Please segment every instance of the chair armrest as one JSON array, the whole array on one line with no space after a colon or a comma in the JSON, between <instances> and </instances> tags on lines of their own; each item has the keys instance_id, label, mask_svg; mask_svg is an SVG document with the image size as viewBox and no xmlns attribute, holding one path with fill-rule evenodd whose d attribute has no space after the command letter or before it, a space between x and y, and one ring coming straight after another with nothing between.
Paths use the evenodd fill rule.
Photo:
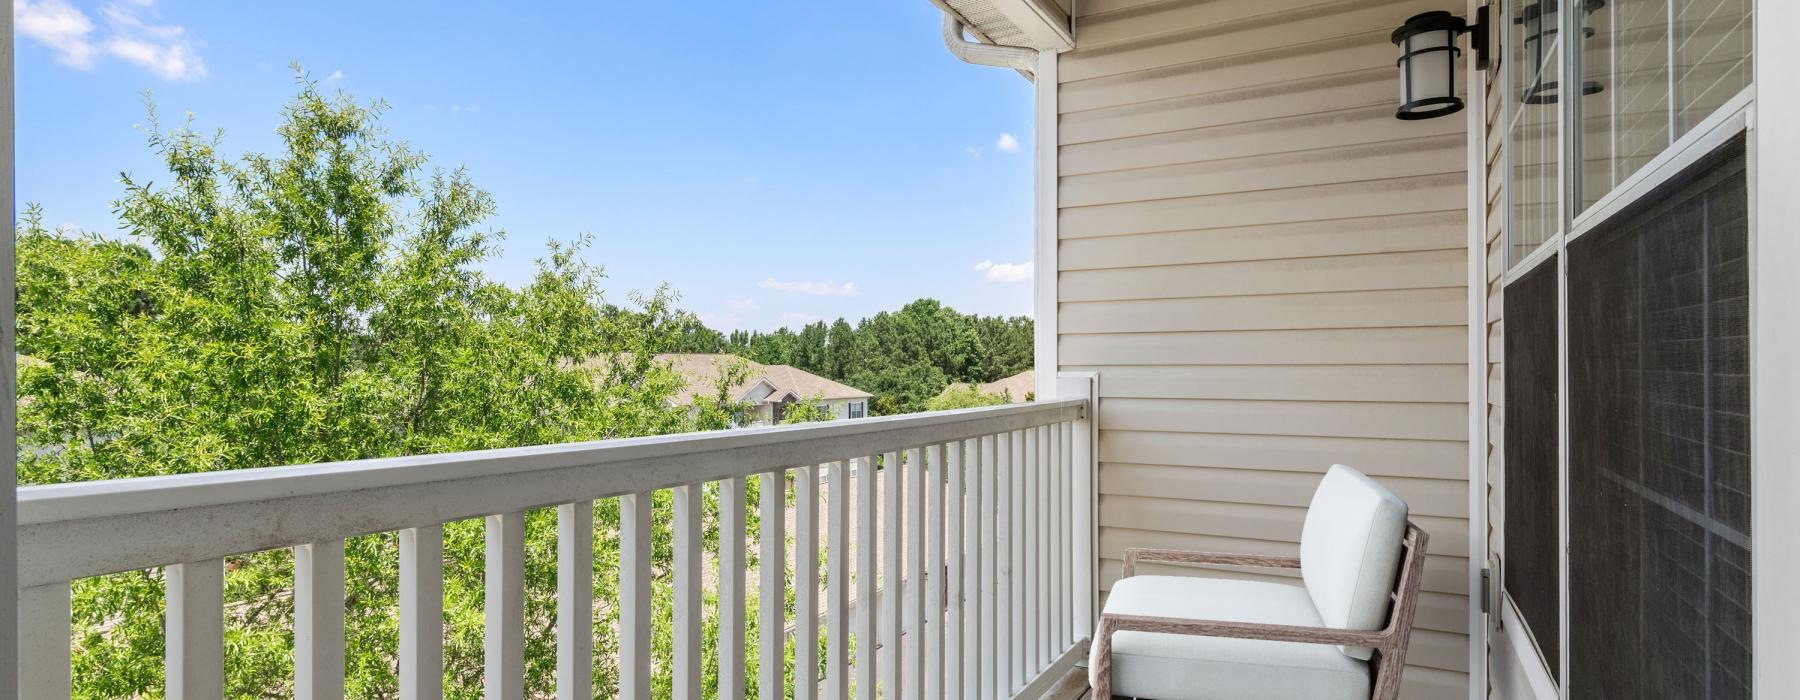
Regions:
<instances>
[{"instance_id":1,"label":"chair armrest","mask_svg":"<svg viewBox=\"0 0 1800 700\"><path fill-rule=\"evenodd\" d=\"M1129 631L1247 639L1334 645L1380 647L1386 646L1393 636L1389 630L1364 631L1333 628L1215 620L1201 620L1156 616L1104 614L1100 623L1103 636L1110 636L1110 632Z\"/></svg>"},{"instance_id":2,"label":"chair armrest","mask_svg":"<svg viewBox=\"0 0 1800 700\"><path fill-rule=\"evenodd\" d=\"M1112 638L1116 632L1127 631L1319 644L1374 647L1386 653L1397 645L1395 630L1363 631L1332 628L1211 620L1200 620L1154 616L1102 614L1095 637L1096 661L1093 671L1093 698L1111 698L1112 678Z\"/></svg>"},{"instance_id":3,"label":"chair armrest","mask_svg":"<svg viewBox=\"0 0 1800 700\"><path fill-rule=\"evenodd\" d=\"M1171 563L1224 565L1272 568L1300 568L1299 557L1191 551L1132 547L1126 550L1121 577L1133 576L1136 563L1140 561Z\"/></svg>"}]
</instances>

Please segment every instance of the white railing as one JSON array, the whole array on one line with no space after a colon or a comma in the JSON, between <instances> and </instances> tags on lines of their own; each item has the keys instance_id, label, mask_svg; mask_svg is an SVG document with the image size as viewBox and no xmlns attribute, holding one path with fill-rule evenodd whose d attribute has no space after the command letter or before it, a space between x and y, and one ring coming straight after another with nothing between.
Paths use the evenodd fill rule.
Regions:
<instances>
[{"instance_id":1,"label":"white railing","mask_svg":"<svg viewBox=\"0 0 1800 700\"><path fill-rule=\"evenodd\" d=\"M1081 398L907 416L487 451L32 487L19 489L20 698L69 698L71 691L70 581L160 566L167 584L165 691L168 698L220 698L223 693L224 557L286 547L295 551L295 691L298 698L341 698L344 685L344 539L397 530L400 544L399 681L403 698L439 698L443 691L443 523L486 518L484 683L489 698L521 698L525 684L524 514L527 509L557 507L557 693L560 698L593 698L593 502L620 499L619 698L651 697L651 496L659 489L674 491L674 654L653 663L672 669L676 697L702 696L702 488L715 481L720 489L718 697L744 695L746 535L743 494L748 478L760 479L760 561L784 562L785 481L795 483L794 576L778 564L760 566L755 584L763 601L780 601L791 584L796 600L794 680L786 688L781 663L762 663L757 683L760 697L852 697L923 697L1008 697L1040 694L1083 648L1093 610L1093 457L1087 380L1073 380ZM763 659L781 659L787 621L776 604L760 606L758 645ZM815 677L820 626L828 635L824 679ZM820 524L824 526L826 585L819 581ZM877 590L878 582L900 582L897 595Z\"/></svg>"}]
</instances>

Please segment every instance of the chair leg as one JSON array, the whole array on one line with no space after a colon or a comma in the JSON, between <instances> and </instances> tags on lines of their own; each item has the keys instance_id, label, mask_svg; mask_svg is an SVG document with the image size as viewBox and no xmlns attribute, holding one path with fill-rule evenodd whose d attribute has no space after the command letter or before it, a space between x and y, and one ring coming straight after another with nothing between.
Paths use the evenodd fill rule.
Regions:
<instances>
[{"instance_id":1,"label":"chair leg","mask_svg":"<svg viewBox=\"0 0 1800 700\"><path fill-rule=\"evenodd\" d=\"M1396 700L1398 693L1403 671L1403 656L1383 651L1378 653L1380 657L1376 670L1372 695L1372 700Z\"/></svg>"},{"instance_id":2,"label":"chair leg","mask_svg":"<svg viewBox=\"0 0 1800 700\"><path fill-rule=\"evenodd\" d=\"M1111 699L1112 653L1112 640L1115 624L1110 620L1103 616L1096 630L1095 639L1096 649L1093 673L1094 681L1092 688L1092 699L1097 700L1107 700Z\"/></svg>"}]
</instances>

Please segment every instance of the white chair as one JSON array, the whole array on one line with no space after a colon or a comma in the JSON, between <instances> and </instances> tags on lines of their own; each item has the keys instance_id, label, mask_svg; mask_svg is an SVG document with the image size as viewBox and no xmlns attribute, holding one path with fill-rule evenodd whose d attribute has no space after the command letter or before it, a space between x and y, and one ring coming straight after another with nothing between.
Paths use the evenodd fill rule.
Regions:
<instances>
[{"instance_id":1,"label":"white chair","mask_svg":"<svg viewBox=\"0 0 1800 700\"><path fill-rule=\"evenodd\" d=\"M1126 552L1122 579L1112 587L1090 650L1090 682L1097 700L1116 695L1164 700L1234 699L1389 700L1397 695L1424 562L1427 534L1407 521L1407 503L1362 473L1342 465L1333 465L1316 490L1303 525L1299 558L1132 548ZM1231 579L1133 574L1136 563L1149 561L1177 563L1300 569L1302 585Z\"/></svg>"}]
</instances>

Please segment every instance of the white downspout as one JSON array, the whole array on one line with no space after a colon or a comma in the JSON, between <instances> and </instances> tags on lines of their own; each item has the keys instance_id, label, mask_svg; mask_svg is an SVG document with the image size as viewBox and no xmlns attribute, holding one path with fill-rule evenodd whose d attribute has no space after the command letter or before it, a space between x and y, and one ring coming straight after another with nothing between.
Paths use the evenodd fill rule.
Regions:
<instances>
[{"instance_id":1,"label":"white downspout","mask_svg":"<svg viewBox=\"0 0 1800 700\"><path fill-rule=\"evenodd\" d=\"M1036 49L980 43L968 40L964 34L964 24L961 18L948 11L943 12L942 35L945 46L954 55L962 61L973 64L1009 68L1019 71L1029 79L1033 79L1033 75L1038 63L1039 53Z\"/></svg>"}]
</instances>

